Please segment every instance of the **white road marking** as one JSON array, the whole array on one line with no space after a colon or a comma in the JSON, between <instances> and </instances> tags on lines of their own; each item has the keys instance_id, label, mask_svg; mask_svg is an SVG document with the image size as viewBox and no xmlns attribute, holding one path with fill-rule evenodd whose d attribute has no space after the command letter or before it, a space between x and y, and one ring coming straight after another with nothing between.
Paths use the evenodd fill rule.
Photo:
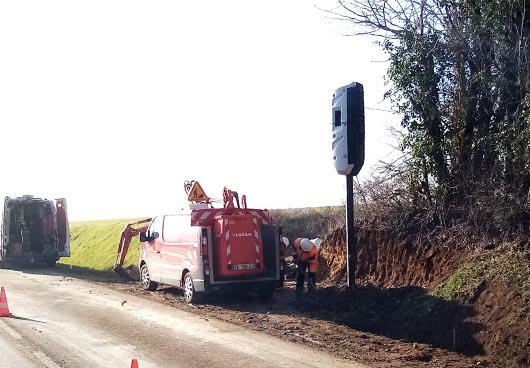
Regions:
<instances>
[{"instance_id":1,"label":"white road marking","mask_svg":"<svg viewBox=\"0 0 530 368\"><path fill-rule=\"evenodd\" d=\"M55 362L42 352L40 351L34 351L33 353L34 357L38 359L45 367L50 368L61 368L60 366L55 363Z\"/></svg>"},{"instance_id":2,"label":"white road marking","mask_svg":"<svg viewBox=\"0 0 530 368\"><path fill-rule=\"evenodd\" d=\"M9 326L3 322L0 321L0 328L13 338L17 340L22 340L22 336L17 332Z\"/></svg>"}]
</instances>

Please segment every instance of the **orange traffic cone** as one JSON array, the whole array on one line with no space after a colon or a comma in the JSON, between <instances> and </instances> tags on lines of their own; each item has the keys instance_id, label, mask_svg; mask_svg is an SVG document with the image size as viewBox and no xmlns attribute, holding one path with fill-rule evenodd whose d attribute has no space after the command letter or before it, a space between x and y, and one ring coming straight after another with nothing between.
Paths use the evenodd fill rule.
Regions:
<instances>
[{"instance_id":1,"label":"orange traffic cone","mask_svg":"<svg viewBox=\"0 0 530 368\"><path fill-rule=\"evenodd\" d=\"M137 359L135 357L133 360L132 358L131 367L132 368L139 368Z\"/></svg>"},{"instance_id":2,"label":"orange traffic cone","mask_svg":"<svg viewBox=\"0 0 530 368\"><path fill-rule=\"evenodd\" d=\"M0 317L9 317L12 315L9 311L6 294L3 286L2 285L0 292Z\"/></svg>"}]
</instances>

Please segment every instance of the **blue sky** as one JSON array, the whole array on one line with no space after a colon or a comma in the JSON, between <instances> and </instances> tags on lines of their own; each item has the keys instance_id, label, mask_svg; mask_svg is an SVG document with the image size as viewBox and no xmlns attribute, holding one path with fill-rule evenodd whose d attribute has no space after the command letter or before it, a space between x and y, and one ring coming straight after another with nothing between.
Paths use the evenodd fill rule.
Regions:
<instances>
[{"instance_id":1,"label":"blue sky","mask_svg":"<svg viewBox=\"0 0 530 368\"><path fill-rule=\"evenodd\" d=\"M353 81L364 83L366 107L389 109L388 102L382 102L384 91L385 57L370 38L346 36L352 29L330 18L318 8L332 9L336 1L274 0L263 2L245 1L157 2L116 0L94 1L30 1L20 2L0 1L0 125L2 168L0 196L30 194L43 197L66 197L71 220L83 220L151 216L157 213L174 212L186 205L182 182L191 179L198 180L210 196L220 198L224 184L246 196L249 206L259 208L289 208L340 204L345 198L345 178L334 171L331 148L331 98L335 89ZM385 112L366 109L366 163L359 177L369 176L373 165L390 154L392 141L388 128L399 124L399 117Z\"/></svg>"}]
</instances>

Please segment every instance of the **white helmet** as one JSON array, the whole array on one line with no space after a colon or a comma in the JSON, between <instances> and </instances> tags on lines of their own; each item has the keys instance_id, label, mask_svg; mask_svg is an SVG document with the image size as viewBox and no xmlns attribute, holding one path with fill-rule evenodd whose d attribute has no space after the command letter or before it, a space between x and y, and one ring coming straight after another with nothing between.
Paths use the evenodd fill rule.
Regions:
<instances>
[{"instance_id":1,"label":"white helmet","mask_svg":"<svg viewBox=\"0 0 530 368\"><path fill-rule=\"evenodd\" d=\"M311 241L315 246L318 250L320 248L322 240L319 238L313 238L315 239L311 239Z\"/></svg>"},{"instance_id":2,"label":"white helmet","mask_svg":"<svg viewBox=\"0 0 530 368\"><path fill-rule=\"evenodd\" d=\"M303 238L300 242L300 246L302 250L307 252L311 250L311 243L309 239L305 238Z\"/></svg>"}]
</instances>

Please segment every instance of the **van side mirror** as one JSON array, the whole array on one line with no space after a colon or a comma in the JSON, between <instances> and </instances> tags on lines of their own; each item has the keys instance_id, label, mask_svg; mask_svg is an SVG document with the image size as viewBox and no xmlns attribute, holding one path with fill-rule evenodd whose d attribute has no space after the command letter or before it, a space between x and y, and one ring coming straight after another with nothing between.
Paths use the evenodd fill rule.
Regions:
<instances>
[{"instance_id":1,"label":"van side mirror","mask_svg":"<svg viewBox=\"0 0 530 368\"><path fill-rule=\"evenodd\" d=\"M155 239L159 237L159 233L157 232L152 232L151 234L144 232L139 232L140 242L151 242Z\"/></svg>"}]
</instances>

